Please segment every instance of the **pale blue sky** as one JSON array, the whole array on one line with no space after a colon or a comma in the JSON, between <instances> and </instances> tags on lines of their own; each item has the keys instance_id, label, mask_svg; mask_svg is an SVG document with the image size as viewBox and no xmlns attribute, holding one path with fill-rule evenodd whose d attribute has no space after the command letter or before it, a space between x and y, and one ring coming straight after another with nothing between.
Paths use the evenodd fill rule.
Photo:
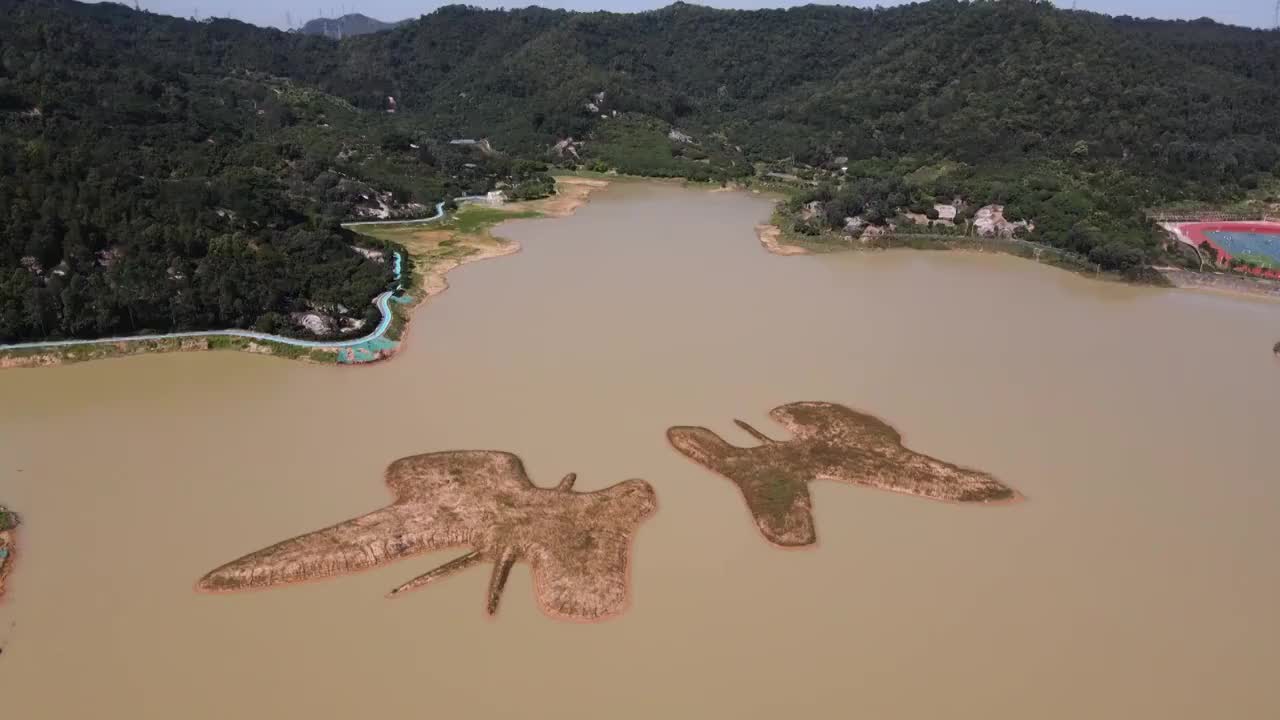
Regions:
<instances>
[{"instance_id":1,"label":"pale blue sky","mask_svg":"<svg viewBox=\"0 0 1280 720\"><path fill-rule=\"evenodd\" d=\"M260 25L286 26L286 13L291 13L295 25L323 14L331 17L348 12L358 12L383 20L394 20L414 17L431 12L434 8L453 3L434 0L139 0L139 4L148 11L189 17L198 11L200 17L232 17ZM1276 0L1076 0L1077 8L1111 14L1178 19L1193 19L1206 16L1222 22L1253 27L1271 27ZM520 7L530 4L578 10L607 10L621 12L652 9L670 4L674 0L549 0L545 2L491 2L483 0L470 0L467 4L485 7ZM698 4L720 7L748 8L781 7L809 4L785 0L700 0ZM837 4L864 6L900 4L900 0L883 0L876 2L852 1ZM1071 6L1071 0L1054 0L1059 6Z\"/></svg>"}]
</instances>

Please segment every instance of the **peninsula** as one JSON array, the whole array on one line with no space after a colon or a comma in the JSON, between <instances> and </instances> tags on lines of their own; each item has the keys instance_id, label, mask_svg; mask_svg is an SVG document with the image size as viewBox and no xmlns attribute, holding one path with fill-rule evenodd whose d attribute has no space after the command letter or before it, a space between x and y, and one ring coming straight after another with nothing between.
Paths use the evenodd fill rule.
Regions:
<instances>
[{"instance_id":1,"label":"peninsula","mask_svg":"<svg viewBox=\"0 0 1280 720\"><path fill-rule=\"evenodd\" d=\"M609 185L607 180L566 175L554 179L554 194L547 197L507 203L499 199L468 198L449 216L440 202L433 216L419 220L351 222L344 228L384 247L386 251L361 250L366 256L392 264L397 290L382 292L372 300L380 320L368 334L347 340L313 341L242 329L192 331L129 337L27 343L7 346L0 344L0 368L35 367L145 353L229 349L325 364L359 364L390 358L398 351L413 309L425 300L449 288L444 275L462 264L513 254L520 249L518 244L491 235L490 228L508 219L569 216L587 201L591 193Z\"/></svg>"},{"instance_id":2,"label":"peninsula","mask_svg":"<svg viewBox=\"0 0 1280 720\"><path fill-rule=\"evenodd\" d=\"M487 595L487 612L494 615L510 569L518 561L527 561L532 566L536 599L541 609L552 617L588 622L620 613L627 606L630 548L637 526L656 510L656 494L647 482L633 479L593 492L574 492L575 474L569 474L554 488L539 488L530 481L518 456L499 451L446 451L405 457L390 464L385 479L395 498L391 505L348 521L267 547L211 571L197 583L202 591L225 592L269 587L346 574L431 551L457 547L471 548L467 553L392 590L388 596L397 597L482 562L494 563Z\"/></svg>"},{"instance_id":3,"label":"peninsula","mask_svg":"<svg viewBox=\"0 0 1280 720\"><path fill-rule=\"evenodd\" d=\"M965 468L904 448L899 432L878 418L837 404L821 402L797 402L773 408L768 415L793 433L793 440L775 441L741 420L734 421L763 444L749 448L734 447L705 427L672 426L667 434L672 446L691 460L733 481L739 487L762 535L779 546L807 546L816 541L808 483L817 480L831 480L946 501L987 503L1020 499L1018 493L986 473Z\"/></svg>"}]
</instances>

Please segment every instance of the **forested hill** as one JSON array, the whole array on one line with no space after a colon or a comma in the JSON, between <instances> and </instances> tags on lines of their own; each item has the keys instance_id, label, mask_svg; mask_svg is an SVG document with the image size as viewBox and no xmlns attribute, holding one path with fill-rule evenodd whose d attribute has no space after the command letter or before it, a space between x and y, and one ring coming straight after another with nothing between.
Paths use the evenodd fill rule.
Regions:
<instances>
[{"instance_id":1,"label":"forested hill","mask_svg":"<svg viewBox=\"0 0 1280 720\"><path fill-rule=\"evenodd\" d=\"M427 110L507 143L537 147L569 134L581 136L598 122L583 106L593 93L606 90L611 109L644 114L706 131L720 131L749 154L765 157L792 156L815 165L836 156L863 158L942 155L971 164L1036 156L1113 158L1130 167L1214 186L1274 167L1280 120L1280 33L1222 26L1214 23L1140 21L1058 10L1048 3L937 1L882 10L813 6L785 10L725 11L680 4L642 14L571 13L533 8L504 13L448 7L392 33L357 39L343 46L343 60L319 80L327 90L370 108L391 93L406 110Z\"/></svg>"},{"instance_id":2,"label":"forested hill","mask_svg":"<svg viewBox=\"0 0 1280 720\"><path fill-rule=\"evenodd\" d=\"M757 11L716 10L682 4L639 14L580 13L532 8L503 12L451 6L388 31L342 39L274 31L227 20L191 22L107 4L87 5L61 0L0 0L0 210L9 220L0 231L0 339L276 323L302 307L361 308L386 281L385 269L351 253L336 221L377 207L412 208L509 178L512 159L523 157L649 174L719 179L748 176L770 162L843 169L815 195L834 224L862 209L873 221L938 197L1006 203L1010 213L1036 220L1032 238L1090 255L1108 267L1126 269L1152 260L1159 249L1140 208L1174 199L1225 200L1273 179L1280 157L1280 34L1198 22L1146 21L1059 10L1047 2L942 0L878 10L823 6ZM474 152L448 140L486 137L503 155Z\"/></svg>"},{"instance_id":3,"label":"forested hill","mask_svg":"<svg viewBox=\"0 0 1280 720\"><path fill-rule=\"evenodd\" d=\"M316 18L305 23L298 31L304 34L324 35L331 38L340 39L357 35L372 33L390 29L400 24L385 22L357 13L353 13L334 18Z\"/></svg>"}]
</instances>

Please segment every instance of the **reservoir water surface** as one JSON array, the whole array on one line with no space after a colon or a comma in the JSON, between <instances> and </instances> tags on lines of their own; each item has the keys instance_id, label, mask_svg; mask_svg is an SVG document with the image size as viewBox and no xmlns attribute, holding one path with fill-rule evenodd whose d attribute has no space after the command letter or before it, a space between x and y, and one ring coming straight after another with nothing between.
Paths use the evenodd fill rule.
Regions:
<instances>
[{"instance_id":1,"label":"reservoir water surface","mask_svg":"<svg viewBox=\"0 0 1280 720\"><path fill-rule=\"evenodd\" d=\"M1280 335L1280 305L1099 282L1009 256L903 251L780 258L764 252L751 229L771 213L764 198L657 184L615 184L568 219L512 221L497 231L525 245L520 255L466 266L448 275L452 289L418 309L404 351L390 362L353 370L236 353L169 354L0 373L0 500L23 514L21 555L0 613L0 707L5 717L139 719L403 717L609 719L692 718L1274 718L1280 715L1280 468L1280 366L1270 349ZM571 470L584 491L640 476L657 489L659 509L636 536L630 610L601 624L572 624L544 618L534 605L527 566L516 566L496 619L482 612L489 572L477 568L393 601L386 591L461 553L439 553L324 582L222 597L194 592L201 574L244 553L387 504L382 469L399 456L449 449L501 449L521 455L535 483L551 486ZM990 472L1028 498L999 508L950 505L844 485L813 484L817 546L783 551L761 539L735 486L677 455L663 434L670 425L705 425L739 445L753 442L733 417L780 438L766 411L799 399L838 402L881 417L901 431L908 448Z\"/></svg>"}]
</instances>

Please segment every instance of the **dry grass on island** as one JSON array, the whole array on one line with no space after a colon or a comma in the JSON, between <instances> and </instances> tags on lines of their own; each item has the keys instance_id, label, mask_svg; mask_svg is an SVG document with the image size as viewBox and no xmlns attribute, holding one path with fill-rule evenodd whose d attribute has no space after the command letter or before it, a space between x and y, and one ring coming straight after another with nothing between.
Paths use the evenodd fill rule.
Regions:
<instances>
[{"instance_id":1,"label":"dry grass on island","mask_svg":"<svg viewBox=\"0 0 1280 720\"><path fill-rule=\"evenodd\" d=\"M1020 495L985 472L960 467L905 448L897 430L877 418L834 403L802 402L775 407L768 415L792 432L794 439L785 442L771 439L741 420L734 421L763 444L747 448L734 447L706 427L671 427L666 434L674 447L692 460L733 481L742 492L759 529L769 541L782 546L805 546L816 542L808 483L817 480L830 480L953 502L988 502L1017 500Z\"/></svg>"},{"instance_id":2,"label":"dry grass on island","mask_svg":"<svg viewBox=\"0 0 1280 720\"><path fill-rule=\"evenodd\" d=\"M391 505L334 526L278 543L215 569L199 581L198 589L216 592L264 588L351 573L415 555L448 548L469 547L471 551L390 591L394 597L485 561L495 564L488 589L487 612L494 614L511 567L519 560L532 565L535 594L541 610L554 617L586 621L605 618L625 610L629 594L629 563L631 543L638 526L657 509L652 486L641 480L628 480L595 492L574 492L575 474L567 475L555 489L533 486L518 456L500 451L449 451L410 456L391 463L385 479L395 498Z\"/></svg>"},{"instance_id":3,"label":"dry grass on island","mask_svg":"<svg viewBox=\"0 0 1280 720\"><path fill-rule=\"evenodd\" d=\"M19 518L17 514L0 505L0 598L4 598L6 587L6 582L12 570L16 555L16 530L19 524Z\"/></svg>"}]
</instances>

